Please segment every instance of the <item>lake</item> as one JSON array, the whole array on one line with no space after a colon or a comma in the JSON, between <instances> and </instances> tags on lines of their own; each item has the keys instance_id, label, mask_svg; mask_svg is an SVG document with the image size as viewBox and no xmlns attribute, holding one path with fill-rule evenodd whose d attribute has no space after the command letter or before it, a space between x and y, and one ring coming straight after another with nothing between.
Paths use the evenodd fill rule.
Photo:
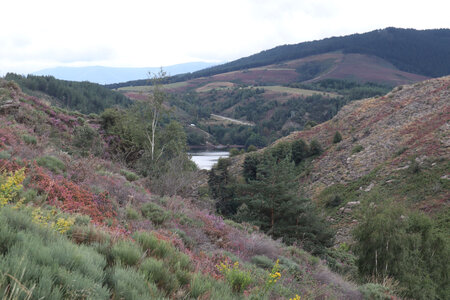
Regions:
<instances>
[{"instance_id":1,"label":"lake","mask_svg":"<svg viewBox=\"0 0 450 300\"><path fill-rule=\"evenodd\" d=\"M191 160L195 162L199 168L199 169L203 169L210 170L215 163L217 163L218 159L222 157L229 157L229 152L227 151L216 151L213 150L209 151L191 151L187 154L191 155Z\"/></svg>"}]
</instances>

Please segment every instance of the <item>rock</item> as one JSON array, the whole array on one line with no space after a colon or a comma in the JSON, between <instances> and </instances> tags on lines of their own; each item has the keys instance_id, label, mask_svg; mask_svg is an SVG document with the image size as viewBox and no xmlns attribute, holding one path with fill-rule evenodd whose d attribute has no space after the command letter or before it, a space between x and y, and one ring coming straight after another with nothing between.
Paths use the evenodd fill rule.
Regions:
<instances>
[{"instance_id":1,"label":"rock","mask_svg":"<svg viewBox=\"0 0 450 300\"><path fill-rule=\"evenodd\" d=\"M373 181L366 189L364 189L365 192L369 192L374 186L374 185Z\"/></svg>"},{"instance_id":2,"label":"rock","mask_svg":"<svg viewBox=\"0 0 450 300\"><path fill-rule=\"evenodd\" d=\"M356 206L360 204L360 201L350 201L352 202L348 202L346 205L347 208Z\"/></svg>"}]
</instances>

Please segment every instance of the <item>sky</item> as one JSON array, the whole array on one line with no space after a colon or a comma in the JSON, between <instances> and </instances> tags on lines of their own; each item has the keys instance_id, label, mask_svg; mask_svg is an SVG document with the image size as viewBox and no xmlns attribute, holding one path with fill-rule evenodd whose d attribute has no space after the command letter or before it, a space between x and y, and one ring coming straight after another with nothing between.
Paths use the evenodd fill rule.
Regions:
<instances>
[{"instance_id":1,"label":"sky","mask_svg":"<svg viewBox=\"0 0 450 300\"><path fill-rule=\"evenodd\" d=\"M450 0L423 0L419 1L387 0L368 1L360 0L237 0L218 1L214 0L130 0L124 1L104 0L0 0L0 77L9 72L25 74L49 67L64 66L156 67L196 61L226 62L284 44L291 44L356 33L361 33L392 26L396 27L420 29L450 28Z\"/></svg>"}]
</instances>

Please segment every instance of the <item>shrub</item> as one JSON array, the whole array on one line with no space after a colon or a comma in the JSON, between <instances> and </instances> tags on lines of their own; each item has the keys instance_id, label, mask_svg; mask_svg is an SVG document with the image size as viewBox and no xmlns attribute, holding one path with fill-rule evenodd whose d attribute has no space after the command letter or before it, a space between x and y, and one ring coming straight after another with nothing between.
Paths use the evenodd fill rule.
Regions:
<instances>
[{"instance_id":1,"label":"shrub","mask_svg":"<svg viewBox=\"0 0 450 300\"><path fill-rule=\"evenodd\" d=\"M312 140L309 147L310 149L310 154L311 156L318 155L322 154L323 151L322 147L318 141L314 139L315 140Z\"/></svg>"},{"instance_id":2,"label":"shrub","mask_svg":"<svg viewBox=\"0 0 450 300\"><path fill-rule=\"evenodd\" d=\"M45 156L38 158L36 161L39 166L44 167L56 174L60 174L66 170L66 168L63 162L57 158L53 156Z\"/></svg>"},{"instance_id":3,"label":"shrub","mask_svg":"<svg viewBox=\"0 0 450 300\"><path fill-rule=\"evenodd\" d=\"M115 266L112 276L113 289L116 297L113 299L139 300L144 299L159 299L161 296L156 286L153 282L148 282L143 274L139 273L133 268L125 268L118 266L116 268Z\"/></svg>"},{"instance_id":4,"label":"shrub","mask_svg":"<svg viewBox=\"0 0 450 300\"><path fill-rule=\"evenodd\" d=\"M239 150L235 148L231 148L229 151L230 157L236 156L240 154Z\"/></svg>"},{"instance_id":5,"label":"shrub","mask_svg":"<svg viewBox=\"0 0 450 300\"><path fill-rule=\"evenodd\" d=\"M364 149L362 145L358 145L354 146L352 150L352 154L358 153L362 151Z\"/></svg>"},{"instance_id":6,"label":"shrub","mask_svg":"<svg viewBox=\"0 0 450 300\"><path fill-rule=\"evenodd\" d=\"M22 139L26 144L31 145L35 145L37 144L37 140L36 137L28 135L22 135Z\"/></svg>"},{"instance_id":7,"label":"shrub","mask_svg":"<svg viewBox=\"0 0 450 300\"><path fill-rule=\"evenodd\" d=\"M138 212L133 207L129 206L126 209L126 216L128 220L138 220L140 216Z\"/></svg>"},{"instance_id":8,"label":"shrub","mask_svg":"<svg viewBox=\"0 0 450 300\"><path fill-rule=\"evenodd\" d=\"M267 256L261 255L257 255L252 257L251 262L257 266L266 269L268 269L272 267L273 261L269 258Z\"/></svg>"},{"instance_id":9,"label":"shrub","mask_svg":"<svg viewBox=\"0 0 450 300\"><path fill-rule=\"evenodd\" d=\"M170 213L168 212L160 206L156 204L151 202L148 202L141 206L141 211L144 217L145 217L154 223L154 224L159 225L163 224L166 220L170 218Z\"/></svg>"},{"instance_id":10,"label":"shrub","mask_svg":"<svg viewBox=\"0 0 450 300\"><path fill-rule=\"evenodd\" d=\"M113 246L112 250L112 254L115 260L120 262L125 265L129 266L133 266L137 264L139 260L142 256L142 253L137 245L129 241L128 241L123 240L118 242Z\"/></svg>"},{"instance_id":11,"label":"shrub","mask_svg":"<svg viewBox=\"0 0 450 300\"><path fill-rule=\"evenodd\" d=\"M148 251L150 254L159 258L164 258L173 254L174 254L175 250L171 244L164 240L160 240L155 236L151 233L143 232L137 232L132 236L140 246L143 251Z\"/></svg>"},{"instance_id":12,"label":"shrub","mask_svg":"<svg viewBox=\"0 0 450 300\"><path fill-rule=\"evenodd\" d=\"M4 150L5 151L0 151L0 159L5 160L9 159L11 156L11 155L8 151Z\"/></svg>"},{"instance_id":13,"label":"shrub","mask_svg":"<svg viewBox=\"0 0 450 300\"><path fill-rule=\"evenodd\" d=\"M247 153L252 152L253 152L257 151L257 147L253 145L249 145L251 146L248 146L247 151Z\"/></svg>"},{"instance_id":14,"label":"shrub","mask_svg":"<svg viewBox=\"0 0 450 300\"><path fill-rule=\"evenodd\" d=\"M231 287L233 291L238 293L243 292L246 288L248 286L252 283L252 279L250 273L239 269L239 263L236 261L231 267L227 262L221 263L217 266L219 270L224 276Z\"/></svg>"},{"instance_id":15,"label":"shrub","mask_svg":"<svg viewBox=\"0 0 450 300\"><path fill-rule=\"evenodd\" d=\"M336 132L333 138L333 142L334 144L338 143L342 141L342 136L339 131L336 131Z\"/></svg>"},{"instance_id":16,"label":"shrub","mask_svg":"<svg viewBox=\"0 0 450 300\"><path fill-rule=\"evenodd\" d=\"M176 290L179 286L179 282L175 276L169 272L169 269L162 260L158 260L154 258L148 257L150 258L145 259L141 265L139 269L145 276L150 282L154 282L157 286L164 290L169 294Z\"/></svg>"},{"instance_id":17,"label":"shrub","mask_svg":"<svg viewBox=\"0 0 450 300\"><path fill-rule=\"evenodd\" d=\"M359 287L359 290L365 299L378 300L387 300L392 299L388 292L387 288L379 284L369 283L366 284Z\"/></svg>"},{"instance_id":18,"label":"shrub","mask_svg":"<svg viewBox=\"0 0 450 300\"><path fill-rule=\"evenodd\" d=\"M0 276L0 295L5 296L5 299L11 299L9 294L16 279L20 281L21 285L30 289L34 286L32 294L33 299L110 299L109 291L103 286L106 261L102 256L91 248L84 246L78 246L72 243L63 236L59 235L48 229L32 223L30 216L26 212L6 207L0 210L0 248L3 254L0 263L1 274L7 274L11 276Z\"/></svg>"},{"instance_id":19,"label":"shrub","mask_svg":"<svg viewBox=\"0 0 450 300\"><path fill-rule=\"evenodd\" d=\"M342 202L342 200L340 196L339 195L335 195L329 199L326 203L325 206L329 208L331 208L338 207Z\"/></svg>"},{"instance_id":20,"label":"shrub","mask_svg":"<svg viewBox=\"0 0 450 300\"><path fill-rule=\"evenodd\" d=\"M134 181L138 180L139 178L140 177L136 174L130 171L129 171L122 169L121 171L120 169L120 174L124 176L127 180L131 182Z\"/></svg>"},{"instance_id":21,"label":"shrub","mask_svg":"<svg viewBox=\"0 0 450 300\"><path fill-rule=\"evenodd\" d=\"M191 298L198 299L200 299L202 295L211 290L213 285L210 278L201 274L197 273L192 277L190 285L190 294Z\"/></svg>"}]
</instances>

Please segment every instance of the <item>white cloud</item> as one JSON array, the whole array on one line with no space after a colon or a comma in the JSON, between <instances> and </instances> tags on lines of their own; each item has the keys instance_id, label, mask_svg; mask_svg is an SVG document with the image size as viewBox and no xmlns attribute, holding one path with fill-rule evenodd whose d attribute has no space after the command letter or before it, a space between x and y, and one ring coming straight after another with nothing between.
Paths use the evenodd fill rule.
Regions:
<instances>
[{"instance_id":1,"label":"white cloud","mask_svg":"<svg viewBox=\"0 0 450 300\"><path fill-rule=\"evenodd\" d=\"M421 29L450 27L448 13L450 6L446 1L431 0L423 1L300 0L232 0L224 1L206 0L130 1L78 0L57 1L49 0L16 0L2 2L2 17L0 23L0 74L10 71L25 73L49 66L64 65L151 66L167 65L197 60L223 61L234 59L282 44L290 44L333 36L364 32L390 26Z\"/></svg>"}]
</instances>

